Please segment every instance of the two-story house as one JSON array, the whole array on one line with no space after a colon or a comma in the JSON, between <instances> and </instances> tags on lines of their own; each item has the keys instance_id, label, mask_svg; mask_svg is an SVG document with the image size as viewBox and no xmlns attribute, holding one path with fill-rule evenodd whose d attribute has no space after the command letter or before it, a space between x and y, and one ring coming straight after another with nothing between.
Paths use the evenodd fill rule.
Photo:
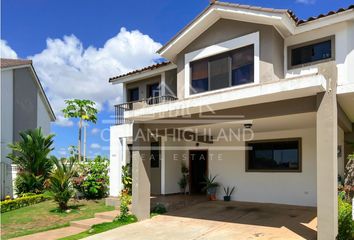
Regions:
<instances>
[{"instance_id":1,"label":"two-story house","mask_svg":"<svg viewBox=\"0 0 354 240\"><path fill-rule=\"evenodd\" d=\"M140 219L149 218L151 194L172 194L181 192L178 183L182 176L180 168L183 163L189 168L188 191L192 193L201 193L203 176L211 174L217 176L216 180L223 186L237 186L231 199L240 201L317 207L318 239L334 239L337 234L337 188L339 179L343 179L346 155L354 150L345 142L353 139L354 101L354 6L303 20L298 19L294 13L288 10L263 8L214 1L157 52L169 62L161 63L109 79L112 84L124 84L124 103L116 106L116 125L111 127L110 144L110 195L117 198L121 189L121 166L132 162L133 184L133 212ZM223 198L223 192L221 186L217 193L218 200Z\"/></svg>"},{"instance_id":2,"label":"two-story house","mask_svg":"<svg viewBox=\"0 0 354 240\"><path fill-rule=\"evenodd\" d=\"M16 170L11 161L7 156L11 151L7 144L13 143L20 140L19 132L41 127L44 135L50 134L50 123L55 120L55 115L33 66L31 60L13 59L0 59L1 66L1 74L0 83L1 87L0 96L1 109L0 126L1 146L0 150L1 160L1 200L7 195L13 196L13 181L16 175Z\"/></svg>"}]
</instances>

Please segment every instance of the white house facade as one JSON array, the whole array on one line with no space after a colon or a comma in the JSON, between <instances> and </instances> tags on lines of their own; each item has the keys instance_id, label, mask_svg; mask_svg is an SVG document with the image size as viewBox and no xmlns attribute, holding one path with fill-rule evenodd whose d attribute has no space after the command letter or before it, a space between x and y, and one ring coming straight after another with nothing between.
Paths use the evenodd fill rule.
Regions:
<instances>
[{"instance_id":1,"label":"white house facade","mask_svg":"<svg viewBox=\"0 0 354 240\"><path fill-rule=\"evenodd\" d=\"M200 193L202 177L211 174L217 176L217 181L223 186L236 186L237 191L232 194L232 200L240 201L317 207L318 239L335 239L338 231L337 218L337 185L344 177L344 167L346 163L346 156L354 150L349 143L354 141L353 126L354 116L354 6L300 21L291 11L285 10L254 7L215 1L157 52L168 61L109 79L112 84L123 84L124 103L116 105L116 125L111 126L110 145L110 197L118 197L122 189L121 178L121 167L127 163L132 164L133 183L133 211L141 220L150 216L150 195L163 195L180 193L178 182L183 175L180 170L182 163L189 168L188 191L195 194ZM222 187L217 193L218 200L223 198Z\"/></svg>"}]
</instances>

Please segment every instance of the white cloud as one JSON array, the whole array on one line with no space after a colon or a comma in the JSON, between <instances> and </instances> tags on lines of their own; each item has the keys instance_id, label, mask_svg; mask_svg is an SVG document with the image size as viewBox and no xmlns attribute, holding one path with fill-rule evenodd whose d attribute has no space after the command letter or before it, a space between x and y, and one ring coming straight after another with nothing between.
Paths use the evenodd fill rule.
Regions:
<instances>
[{"instance_id":1,"label":"white cloud","mask_svg":"<svg viewBox=\"0 0 354 240\"><path fill-rule=\"evenodd\" d=\"M41 52L30 57L33 61L37 73L40 79L58 119L57 124L64 126L72 126L72 122L65 120L62 116L61 110L65 107L64 100L74 98L84 98L92 100L96 102L99 109L103 109L103 104L108 101L110 108L121 101L122 91L121 86L108 84L109 77L115 76L131 70L152 64L160 57L155 53L157 49L161 47L161 44L156 42L148 36L138 31L128 31L124 28L121 28L119 33L110 39L108 39L102 48L97 48L90 46L85 49L81 41L73 35L63 37L63 39L47 39L47 47Z\"/></svg>"},{"instance_id":2,"label":"white cloud","mask_svg":"<svg viewBox=\"0 0 354 240\"><path fill-rule=\"evenodd\" d=\"M16 53L7 43L7 41L0 39L0 46L1 52L0 54L1 58L8 58L13 59L17 58L17 54Z\"/></svg>"},{"instance_id":3,"label":"white cloud","mask_svg":"<svg viewBox=\"0 0 354 240\"><path fill-rule=\"evenodd\" d=\"M70 127L74 125L73 121L63 117L63 115L57 115L56 118L57 116L56 124L63 127Z\"/></svg>"},{"instance_id":4,"label":"white cloud","mask_svg":"<svg viewBox=\"0 0 354 240\"><path fill-rule=\"evenodd\" d=\"M315 0L296 0L296 3L306 4L307 5L313 4L317 1Z\"/></svg>"},{"instance_id":5,"label":"white cloud","mask_svg":"<svg viewBox=\"0 0 354 240\"><path fill-rule=\"evenodd\" d=\"M101 149L101 145L97 143L92 143L90 146L91 149Z\"/></svg>"},{"instance_id":6,"label":"white cloud","mask_svg":"<svg viewBox=\"0 0 354 240\"><path fill-rule=\"evenodd\" d=\"M99 133L100 129L98 128L93 128L91 131L92 134L94 135L98 133Z\"/></svg>"}]
</instances>

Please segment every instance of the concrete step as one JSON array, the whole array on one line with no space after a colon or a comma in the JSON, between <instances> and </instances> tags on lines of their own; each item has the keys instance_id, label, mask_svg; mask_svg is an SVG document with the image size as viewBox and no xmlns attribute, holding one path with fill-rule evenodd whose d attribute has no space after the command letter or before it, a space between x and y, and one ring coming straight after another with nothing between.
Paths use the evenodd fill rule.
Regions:
<instances>
[{"instance_id":1,"label":"concrete step","mask_svg":"<svg viewBox=\"0 0 354 240\"><path fill-rule=\"evenodd\" d=\"M43 232L35 233L36 234L26 235L24 236L11 239L12 240L32 240L41 239L50 240L54 240L62 238L80 233L84 231L82 228L75 227L71 226L67 227L51 230Z\"/></svg>"},{"instance_id":2,"label":"concrete step","mask_svg":"<svg viewBox=\"0 0 354 240\"><path fill-rule=\"evenodd\" d=\"M119 217L120 211L118 210L113 210L115 211L111 211L98 213L95 214L95 218L105 219L113 221L118 215Z\"/></svg>"},{"instance_id":3,"label":"concrete step","mask_svg":"<svg viewBox=\"0 0 354 240\"><path fill-rule=\"evenodd\" d=\"M83 220L75 221L70 222L70 226L80 228L85 230L90 229L93 225L102 223L106 222L110 222L112 221L108 219L96 218L92 218Z\"/></svg>"}]
</instances>

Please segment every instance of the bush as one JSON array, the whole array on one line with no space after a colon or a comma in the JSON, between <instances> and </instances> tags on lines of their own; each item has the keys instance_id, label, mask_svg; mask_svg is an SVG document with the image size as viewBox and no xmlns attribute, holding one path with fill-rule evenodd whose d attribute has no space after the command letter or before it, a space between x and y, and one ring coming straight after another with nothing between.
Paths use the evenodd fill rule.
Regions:
<instances>
[{"instance_id":1,"label":"bush","mask_svg":"<svg viewBox=\"0 0 354 240\"><path fill-rule=\"evenodd\" d=\"M1 213L7 212L13 210L20 208L38 203L39 203L48 199L48 197L43 194L40 194L36 195L30 195L22 197L17 198L12 200L6 200L1 202L0 205L1 209Z\"/></svg>"},{"instance_id":2,"label":"bush","mask_svg":"<svg viewBox=\"0 0 354 240\"><path fill-rule=\"evenodd\" d=\"M124 221L129 217L129 206L131 202L131 197L128 193L127 191L122 191L120 198L120 214L117 219L117 220Z\"/></svg>"},{"instance_id":3,"label":"bush","mask_svg":"<svg viewBox=\"0 0 354 240\"><path fill-rule=\"evenodd\" d=\"M15 180L15 192L19 195L26 193L29 193L38 194L43 192L44 185L44 181L42 176L37 176L33 174L27 172L23 172L19 174L18 175Z\"/></svg>"},{"instance_id":4,"label":"bush","mask_svg":"<svg viewBox=\"0 0 354 240\"><path fill-rule=\"evenodd\" d=\"M352 206L348 203L339 198L338 201L339 205L338 222L338 235L337 239L339 240L343 240L354 239L354 222L352 219Z\"/></svg>"},{"instance_id":5,"label":"bush","mask_svg":"<svg viewBox=\"0 0 354 240\"><path fill-rule=\"evenodd\" d=\"M167 211L166 207L161 203L157 203L153 208L151 211L151 213L162 214L166 213Z\"/></svg>"},{"instance_id":6,"label":"bush","mask_svg":"<svg viewBox=\"0 0 354 240\"><path fill-rule=\"evenodd\" d=\"M75 160L74 158L67 159L62 159L58 160L57 158L53 158L56 168L52 173L49 179L49 190L55 201L58 203L60 210L65 210L68 208L67 204L70 199L73 195L74 191L72 184L72 178L75 174L75 170L74 166Z\"/></svg>"},{"instance_id":7,"label":"bush","mask_svg":"<svg viewBox=\"0 0 354 240\"><path fill-rule=\"evenodd\" d=\"M107 196L108 192L109 177L108 174L108 165L109 163L107 159L100 156L97 156L94 160L88 161L80 164L78 172L78 176L74 178L73 182L75 188L83 194L85 198L90 199L99 199Z\"/></svg>"},{"instance_id":8,"label":"bush","mask_svg":"<svg viewBox=\"0 0 354 240\"><path fill-rule=\"evenodd\" d=\"M13 144L9 144L9 148L13 151L7 156L12 162L18 166L18 176L15 182L15 189L18 194L27 192L38 193L42 193L44 189L44 182L48 178L53 166L53 163L50 158L49 155L53 148L53 135L43 136L41 128L36 128L38 129L29 130L19 133L21 140Z\"/></svg>"},{"instance_id":9,"label":"bush","mask_svg":"<svg viewBox=\"0 0 354 240\"><path fill-rule=\"evenodd\" d=\"M122 183L124 187L128 192L130 195L132 192L132 173L131 164L125 164L127 165L122 166Z\"/></svg>"}]
</instances>

